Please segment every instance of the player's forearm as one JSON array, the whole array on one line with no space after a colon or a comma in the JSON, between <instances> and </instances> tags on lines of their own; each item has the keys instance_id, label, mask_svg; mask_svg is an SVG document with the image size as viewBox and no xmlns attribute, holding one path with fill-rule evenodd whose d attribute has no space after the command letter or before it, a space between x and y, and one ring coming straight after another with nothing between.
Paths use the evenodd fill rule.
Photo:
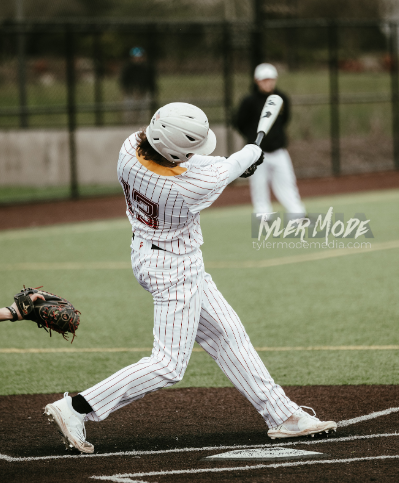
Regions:
<instances>
[{"instance_id":1,"label":"player's forearm","mask_svg":"<svg viewBox=\"0 0 399 483\"><path fill-rule=\"evenodd\" d=\"M257 161L261 155L262 151L259 147L253 144L247 144L244 148L237 152L232 155L221 163L225 167L228 169L228 183L230 183L236 179L244 173L244 171Z\"/></svg>"},{"instance_id":2,"label":"player's forearm","mask_svg":"<svg viewBox=\"0 0 399 483\"><path fill-rule=\"evenodd\" d=\"M6 307L2 307L4 308L0 308L0 321L2 321L13 320L13 313ZM15 302L13 302L10 306L14 311L19 320L22 320L22 317Z\"/></svg>"},{"instance_id":3,"label":"player's forearm","mask_svg":"<svg viewBox=\"0 0 399 483\"><path fill-rule=\"evenodd\" d=\"M0 322L3 321L12 320L12 318L13 318L11 313L10 310L5 307L1 308L0 309Z\"/></svg>"}]
</instances>

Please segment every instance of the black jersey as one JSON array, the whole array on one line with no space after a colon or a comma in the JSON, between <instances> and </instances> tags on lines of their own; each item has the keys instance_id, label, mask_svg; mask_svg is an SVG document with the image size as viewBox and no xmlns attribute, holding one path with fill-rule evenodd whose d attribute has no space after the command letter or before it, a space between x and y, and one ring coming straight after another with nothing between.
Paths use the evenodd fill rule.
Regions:
<instances>
[{"instance_id":1,"label":"black jersey","mask_svg":"<svg viewBox=\"0 0 399 483\"><path fill-rule=\"evenodd\" d=\"M243 99L234 120L234 125L249 143L254 143L257 133L257 128L262 110L269 95L276 94L280 96L283 100L283 106L275 122L268 133L264 138L261 144L262 150L266 152L272 152L278 149L287 147L287 137L285 131L285 127L289 121L290 113L290 105L288 97L277 88L273 92L266 94L257 91Z\"/></svg>"},{"instance_id":2,"label":"black jersey","mask_svg":"<svg viewBox=\"0 0 399 483\"><path fill-rule=\"evenodd\" d=\"M130 61L123 66L119 79L121 87L125 94L131 94L137 92L142 94L153 93L155 89L155 74L152 66L146 63L134 63Z\"/></svg>"}]
</instances>

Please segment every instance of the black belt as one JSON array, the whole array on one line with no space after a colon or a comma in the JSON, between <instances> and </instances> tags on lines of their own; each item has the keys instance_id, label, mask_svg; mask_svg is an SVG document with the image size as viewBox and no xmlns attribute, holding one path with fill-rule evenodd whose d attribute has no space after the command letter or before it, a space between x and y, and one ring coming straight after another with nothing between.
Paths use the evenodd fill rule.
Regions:
<instances>
[{"instance_id":1,"label":"black belt","mask_svg":"<svg viewBox=\"0 0 399 483\"><path fill-rule=\"evenodd\" d=\"M152 243L151 249L158 250L160 250L165 251L165 250L153 244ZM132 239L134 239L134 233L132 233Z\"/></svg>"}]
</instances>

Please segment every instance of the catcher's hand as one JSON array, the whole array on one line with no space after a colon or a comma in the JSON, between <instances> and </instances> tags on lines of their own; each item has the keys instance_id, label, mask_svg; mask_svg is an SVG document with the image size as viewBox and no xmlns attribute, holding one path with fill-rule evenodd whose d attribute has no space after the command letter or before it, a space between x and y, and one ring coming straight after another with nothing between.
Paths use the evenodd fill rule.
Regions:
<instances>
[{"instance_id":1,"label":"catcher's hand","mask_svg":"<svg viewBox=\"0 0 399 483\"><path fill-rule=\"evenodd\" d=\"M247 169L240 177L245 178L252 176L255 172L258 166L263 163L264 159L264 155L263 150L260 156L257 161L248 168Z\"/></svg>"},{"instance_id":2,"label":"catcher's hand","mask_svg":"<svg viewBox=\"0 0 399 483\"><path fill-rule=\"evenodd\" d=\"M39 328L43 328L51 333L52 330L62 334L67 341L67 333L73 333L72 344L75 334L80 322L80 313L70 302L63 298L45 291L40 290L33 288L25 288L15 295L14 300L18 310L23 319L30 320L36 323ZM37 294L37 297L31 297L32 294Z\"/></svg>"}]
</instances>

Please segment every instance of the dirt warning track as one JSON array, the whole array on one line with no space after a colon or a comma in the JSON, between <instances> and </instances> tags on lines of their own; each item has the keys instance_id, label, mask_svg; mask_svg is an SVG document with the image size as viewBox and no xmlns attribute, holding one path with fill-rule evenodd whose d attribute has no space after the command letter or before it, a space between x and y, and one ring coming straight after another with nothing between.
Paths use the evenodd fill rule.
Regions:
<instances>
[{"instance_id":1,"label":"dirt warning track","mask_svg":"<svg viewBox=\"0 0 399 483\"><path fill-rule=\"evenodd\" d=\"M42 415L44 405L63 395L4 396L0 398L0 474L5 482L59 482L63 481L86 482L106 481L115 482L217 482L337 481L399 481L399 386L307 386L286 388L287 394L299 404L313 407L321 419L333 419L340 422L337 434L290 440L269 440L263 421L253 407L233 388L204 388L174 389L159 391L115 413L102 423L87 423L87 439L95 445L95 455L80 455L76 452L66 452L59 436ZM276 446L323 453L320 457L283 461L208 461L205 457L241 448L271 448Z\"/></svg>"}]
</instances>

